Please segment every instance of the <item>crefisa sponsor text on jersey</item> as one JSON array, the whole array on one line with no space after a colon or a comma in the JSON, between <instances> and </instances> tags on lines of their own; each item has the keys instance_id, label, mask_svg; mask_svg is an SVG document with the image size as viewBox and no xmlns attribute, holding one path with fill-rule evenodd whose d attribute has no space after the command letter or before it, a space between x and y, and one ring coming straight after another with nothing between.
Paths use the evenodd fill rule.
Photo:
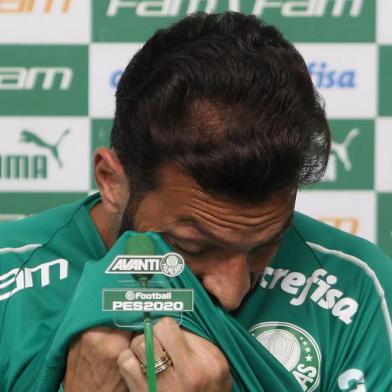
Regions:
<instances>
[{"instance_id":1,"label":"crefisa sponsor text on jersey","mask_svg":"<svg viewBox=\"0 0 392 392\"><path fill-rule=\"evenodd\" d=\"M259 285L263 288L268 289L272 289L280 287L283 291L297 297L295 297L288 302L292 305L297 306L303 305L308 298L322 308L330 310L333 316L338 318L346 324L350 324L353 320L358 308L358 304L353 298L345 297L342 291L332 287L339 281L336 276L328 273L325 269L317 269L313 271L311 275L307 277L303 273L280 268L274 268L267 266L264 271ZM313 286L316 290L310 290Z\"/></svg>"}]
</instances>

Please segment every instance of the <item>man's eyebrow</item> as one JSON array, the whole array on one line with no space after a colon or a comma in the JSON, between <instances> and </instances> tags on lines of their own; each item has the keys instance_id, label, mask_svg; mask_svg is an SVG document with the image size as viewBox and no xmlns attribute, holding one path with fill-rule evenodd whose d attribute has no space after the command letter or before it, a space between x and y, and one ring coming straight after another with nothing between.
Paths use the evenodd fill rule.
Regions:
<instances>
[{"instance_id":1,"label":"man's eyebrow","mask_svg":"<svg viewBox=\"0 0 392 392\"><path fill-rule=\"evenodd\" d=\"M270 243L275 241L279 239L283 234L291 225L293 220L294 214L293 212L292 212L289 217L286 221L281 231L280 231L273 237L266 242L266 243Z\"/></svg>"},{"instance_id":2,"label":"man's eyebrow","mask_svg":"<svg viewBox=\"0 0 392 392\"><path fill-rule=\"evenodd\" d=\"M201 225L196 221L188 217L180 217L175 223L184 223L190 226L198 232L204 239L208 239L212 240L217 243L225 245L229 245L229 242L224 239L219 237L208 229ZM285 231L289 228L292 223L293 218L294 214L292 212L289 217L284 224L282 229L274 236L259 244L259 246L263 246L272 243L280 238Z\"/></svg>"},{"instance_id":3,"label":"man's eyebrow","mask_svg":"<svg viewBox=\"0 0 392 392\"><path fill-rule=\"evenodd\" d=\"M200 234L203 239L211 239L215 242L223 244L227 244L228 242L218 236L203 226L199 224L200 223L188 217L181 217L175 222L178 223L184 223L189 226L190 226Z\"/></svg>"}]
</instances>

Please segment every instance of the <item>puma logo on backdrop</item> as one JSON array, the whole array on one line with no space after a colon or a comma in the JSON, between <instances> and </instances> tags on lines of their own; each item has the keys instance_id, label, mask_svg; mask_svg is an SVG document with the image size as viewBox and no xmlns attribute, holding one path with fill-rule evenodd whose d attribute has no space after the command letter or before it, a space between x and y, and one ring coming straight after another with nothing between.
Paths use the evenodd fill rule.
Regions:
<instances>
[{"instance_id":1,"label":"puma logo on backdrop","mask_svg":"<svg viewBox=\"0 0 392 392\"><path fill-rule=\"evenodd\" d=\"M25 143L31 143L39 147L47 149L51 154L58 164L61 169L63 164L61 159L59 155L59 147L63 140L65 136L69 134L71 130L67 129L62 132L56 143L53 144L49 143L35 133L28 130L22 130L21 135L20 142Z\"/></svg>"},{"instance_id":2,"label":"puma logo on backdrop","mask_svg":"<svg viewBox=\"0 0 392 392\"><path fill-rule=\"evenodd\" d=\"M338 143L332 140L331 147L331 152L336 154L337 158L341 161L346 171L352 171L352 164L348 153L350 145L353 139L357 137L360 133L359 129L355 128L350 130L345 139L342 143Z\"/></svg>"}]
</instances>

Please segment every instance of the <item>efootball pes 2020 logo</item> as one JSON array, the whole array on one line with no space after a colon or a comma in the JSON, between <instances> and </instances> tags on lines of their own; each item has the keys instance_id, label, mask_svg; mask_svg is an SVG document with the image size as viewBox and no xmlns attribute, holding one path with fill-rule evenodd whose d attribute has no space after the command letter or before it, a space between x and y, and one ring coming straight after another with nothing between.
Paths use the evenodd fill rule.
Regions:
<instances>
[{"instance_id":1,"label":"efootball pes 2020 logo","mask_svg":"<svg viewBox=\"0 0 392 392\"><path fill-rule=\"evenodd\" d=\"M301 328L290 323L280 322L265 322L254 325L249 332L280 362L295 378L301 386L303 391L310 392L314 391L317 387L320 381L320 376L321 354L318 346L316 342L310 334Z\"/></svg>"}]
</instances>

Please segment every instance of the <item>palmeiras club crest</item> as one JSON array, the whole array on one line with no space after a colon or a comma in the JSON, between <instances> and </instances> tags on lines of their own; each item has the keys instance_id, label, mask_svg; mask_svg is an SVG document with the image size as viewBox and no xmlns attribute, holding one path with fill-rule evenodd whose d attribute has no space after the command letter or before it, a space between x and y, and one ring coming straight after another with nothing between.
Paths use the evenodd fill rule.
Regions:
<instances>
[{"instance_id":1,"label":"palmeiras club crest","mask_svg":"<svg viewBox=\"0 0 392 392\"><path fill-rule=\"evenodd\" d=\"M262 322L251 327L249 331L269 352L275 356L279 361L295 378L301 386L303 391L310 392L314 391L319 384L320 380L321 354L318 346L316 342L310 334L301 328L293 324L284 322Z\"/></svg>"}]
</instances>

